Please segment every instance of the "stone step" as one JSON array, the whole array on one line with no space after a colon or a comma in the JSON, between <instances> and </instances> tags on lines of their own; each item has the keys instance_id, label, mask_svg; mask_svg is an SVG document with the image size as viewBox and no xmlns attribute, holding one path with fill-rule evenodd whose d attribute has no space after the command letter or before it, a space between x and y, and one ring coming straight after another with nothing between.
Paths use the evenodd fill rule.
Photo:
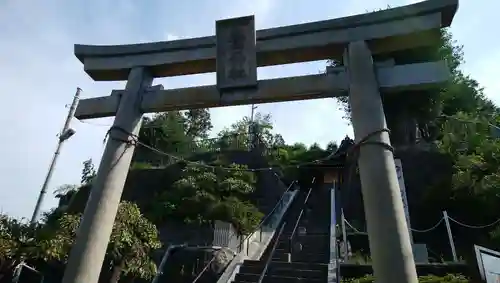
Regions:
<instances>
[{"instance_id":1,"label":"stone step","mask_svg":"<svg viewBox=\"0 0 500 283\"><path fill-rule=\"evenodd\" d=\"M301 234L297 232L293 235L293 239L300 239L305 242L312 241L312 242L317 241L325 241L329 240L330 236L327 234L323 233L313 234L311 233ZM291 233L287 234L281 234L279 238L281 242L281 240L289 239L290 238L292 234Z\"/></svg>"},{"instance_id":2,"label":"stone step","mask_svg":"<svg viewBox=\"0 0 500 283\"><path fill-rule=\"evenodd\" d=\"M287 269L292 270L296 269L301 270L315 270L328 272L328 266L327 264L315 263L308 263L294 262L290 263L286 262L271 262L269 266L269 268ZM258 266L262 269L265 265L265 261L251 260L245 260L243 264L243 265L248 266Z\"/></svg>"},{"instance_id":3,"label":"stone step","mask_svg":"<svg viewBox=\"0 0 500 283\"><path fill-rule=\"evenodd\" d=\"M325 253L320 254L312 253L303 253L299 254L297 253L293 253L291 258L292 262L302 262L321 263L325 263L329 262L330 255ZM288 253L275 253L274 255L273 253L272 261L283 262L287 262L289 258Z\"/></svg>"},{"instance_id":4,"label":"stone step","mask_svg":"<svg viewBox=\"0 0 500 283\"><path fill-rule=\"evenodd\" d=\"M305 236L309 235L313 235L317 237L319 236L317 235L321 235L327 238L329 237L330 229L330 227L325 225L313 225L308 224L304 225L300 225L297 227L299 227L295 232L294 237L299 236L302 229L302 232L304 227L305 229ZM286 226L281 237L288 237L291 235L293 231L293 227L289 229L286 229Z\"/></svg>"},{"instance_id":5,"label":"stone step","mask_svg":"<svg viewBox=\"0 0 500 283\"><path fill-rule=\"evenodd\" d=\"M291 247L288 241L283 243L278 244L276 251L277 250L283 252L287 252L291 249L293 253L301 251L309 251L312 253L317 253L328 252L330 249L330 245L326 243L321 245L317 244L305 244L294 241Z\"/></svg>"},{"instance_id":6,"label":"stone step","mask_svg":"<svg viewBox=\"0 0 500 283\"><path fill-rule=\"evenodd\" d=\"M291 251L293 255L315 254L329 254L330 249L328 248L330 247L316 248L304 248L303 246L301 250L299 247L295 246ZM285 254L290 252L290 249L286 248L281 248L283 249L277 249L275 250L275 254Z\"/></svg>"},{"instance_id":7,"label":"stone step","mask_svg":"<svg viewBox=\"0 0 500 283\"><path fill-rule=\"evenodd\" d=\"M272 275L266 275L262 282L265 283L291 283L295 282L306 283L324 283L327 279L313 279L305 277L282 276ZM238 273L235 278L235 282L239 283L246 282L250 283L251 282L258 282L260 274L252 274Z\"/></svg>"},{"instance_id":8,"label":"stone step","mask_svg":"<svg viewBox=\"0 0 500 283\"><path fill-rule=\"evenodd\" d=\"M294 269L286 267L285 268L275 267L270 266L267 271L266 275L271 275L293 277L305 278L316 279L320 279L327 278L328 274L328 270L316 270L298 269ZM244 265L240 267L239 272L245 274L261 274L265 266L246 266Z\"/></svg>"},{"instance_id":9,"label":"stone step","mask_svg":"<svg viewBox=\"0 0 500 283\"><path fill-rule=\"evenodd\" d=\"M330 240L329 238L319 237L293 237L292 242L293 244L298 243L299 243L304 247L329 247L330 245ZM286 238L279 237L277 248L281 248L286 247L288 246L290 242L290 238L286 237Z\"/></svg>"}]
</instances>

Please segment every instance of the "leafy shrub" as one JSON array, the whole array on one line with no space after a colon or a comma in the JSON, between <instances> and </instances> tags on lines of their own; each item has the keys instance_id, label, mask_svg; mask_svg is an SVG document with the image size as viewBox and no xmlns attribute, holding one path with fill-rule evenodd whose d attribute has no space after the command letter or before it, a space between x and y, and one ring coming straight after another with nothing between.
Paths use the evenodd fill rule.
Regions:
<instances>
[{"instance_id":1,"label":"leafy shrub","mask_svg":"<svg viewBox=\"0 0 500 283\"><path fill-rule=\"evenodd\" d=\"M419 278L419 282L422 283L469 283L469 281L465 276L458 274L449 274L443 277L433 276L435 275L421 276ZM371 283L375 282L375 278L372 275L368 275L360 278L351 278L342 280L342 282L347 283Z\"/></svg>"},{"instance_id":2,"label":"leafy shrub","mask_svg":"<svg viewBox=\"0 0 500 283\"><path fill-rule=\"evenodd\" d=\"M135 170L146 169L150 169L154 167L150 164L145 162L133 162L130 168L130 170Z\"/></svg>"},{"instance_id":3,"label":"leafy shrub","mask_svg":"<svg viewBox=\"0 0 500 283\"><path fill-rule=\"evenodd\" d=\"M183 172L183 177L176 181L173 185L158 196L152 208L152 217L157 224L166 219L179 219L186 223L209 223L218 220L230 223L241 233L245 234L253 230L264 216L249 200L249 196L255 191L255 175L251 172L245 171L246 166L233 164L228 166L231 170L210 167L206 166L188 165Z\"/></svg>"}]
</instances>

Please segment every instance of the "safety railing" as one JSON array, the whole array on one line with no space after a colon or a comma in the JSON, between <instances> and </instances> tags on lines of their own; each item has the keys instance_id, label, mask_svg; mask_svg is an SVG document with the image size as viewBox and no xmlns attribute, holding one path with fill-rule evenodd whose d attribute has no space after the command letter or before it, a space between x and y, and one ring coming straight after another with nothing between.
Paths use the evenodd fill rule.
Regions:
<instances>
[{"instance_id":1,"label":"safety railing","mask_svg":"<svg viewBox=\"0 0 500 283\"><path fill-rule=\"evenodd\" d=\"M259 241L262 241L264 229L272 229L276 227L272 227L279 224L271 220L276 216L275 212L280 211L285 207L288 200L286 197L289 194L287 194L296 182L297 181L293 181L286 190L281 196L277 203L273 208L264 218L259 224L238 246L238 250L241 250L241 245L246 244L246 254L249 254L250 243L252 236L255 232L259 231ZM271 224L269 226L265 224Z\"/></svg>"},{"instance_id":2,"label":"safety railing","mask_svg":"<svg viewBox=\"0 0 500 283\"><path fill-rule=\"evenodd\" d=\"M263 238L263 234L264 230L271 230L275 228L279 223L275 221L272 221L276 214L286 207L286 205L289 201L289 194L288 194L296 182L297 181L293 181L288 187L286 191L283 193L278 201L271 211L264 218L254 230L241 241L237 248L240 253L243 250L242 245L246 244L246 254L249 255L250 251L250 245L257 232L259 232L259 242L262 242ZM195 278L191 283L196 283L208 269L217 257L216 253ZM234 234L230 238L238 235Z\"/></svg>"},{"instance_id":3,"label":"safety railing","mask_svg":"<svg viewBox=\"0 0 500 283\"><path fill-rule=\"evenodd\" d=\"M23 269L24 269L28 270L24 272L29 272L33 273L37 275L37 281L38 279L40 283L43 283L44 279L44 275L39 271L32 267L22 262L15 267L14 272L11 283L24 283L20 280L22 279ZM32 276L27 275L34 281L31 282L35 282L35 277L34 279L32 274ZM24 278L24 281L26 281L26 278Z\"/></svg>"},{"instance_id":4,"label":"safety railing","mask_svg":"<svg viewBox=\"0 0 500 283\"><path fill-rule=\"evenodd\" d=\"M186 247L187 245L185 244L181 244L183 245L170 245L165 252L163 256L159 266L158 266L156 275L155 276L152 281L152 283L158 283L159 278L160 278L163 273L163 268L164 268L168 258L173 249L178 248Z\"/></svg>"},{"instance_id":5,"label":"safety railing","mask_svg":"<svg viewBox=\"0 0 500 283\"><path fill-rule=\"evenodd\" d=\"M336 251L335 256L335 273L336 283L340 283L341 282L340 263L341 261L340 256L340 252L339 241L335 240L335 247Z\"/></svg>"},{"instance_id":6,"label":"safety railing","mask_svg":"<svg viewBox=\"0 0 500 283\"><path fill-rule=\"evenodd\" d=\"M269 266L272 261L272 259L276 249L279 242L279 239L283 232L286 225L286 222L284 222L281 227L278 234L276 235L275 240L273 244L272 249L267 259L264 267L262 272L261 273L259 278L258 283L262 283L268 270Z\"/></svg>"},{"instance_id":7,"label":"safety railing","mask_svg":"<svg viewBox=\"0 0 500 283\"><path fill-rule=\"evenodd\" d=\"M293 241L302 218L304 214L304 212L307 207L307 203L309 199L310 195L312 191L312 183L313 185L315 181L314 177L311 183L311 188L309 188L309 190L303 203L303 205L298 217L295 223L291 234L288 239L288 246L290 257L291 258L293 258L293 245L294 247Z\"/></svg>"}]
</instances>

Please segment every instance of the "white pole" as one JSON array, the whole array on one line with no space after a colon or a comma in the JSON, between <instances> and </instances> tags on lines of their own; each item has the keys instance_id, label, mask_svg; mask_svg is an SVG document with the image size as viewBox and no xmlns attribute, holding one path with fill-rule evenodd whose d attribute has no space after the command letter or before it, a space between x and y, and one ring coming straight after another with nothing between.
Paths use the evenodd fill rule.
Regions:
<instances>
[{"instance_id":1,"label":"white pole","mask_svg":"<svg viewBox=\"0 0 500 283\"><path fill-rule=\"evenodd\" d=\"M343 259L345 263L348 259L348 250L347 237L345 217L344 212L342 207L341 212L341 221L342 221L341 225L343 237L344 247L344 257Z\"/></svg>"},{"instance_id":2,"label":"white pole","mask_svg":"<svg viewBox=\"0 0 500 283\"><path fill-rule=\"evenodd\" d=\"M252 104L251 106L251 110L250 123L248 131L249 135L248 134L249 144L249 149L250 151L253 147L253 143L252 145L253 139L253 137L256 133L253 132L254 128L253 124L254 118L254 111L259 107Z\"/></svg>"},{"instance_id":3,"label":"white pole","mask_svg":"<svg viewBox=\"0 0 500 283\"><path fill-rule=\"evenodd\" d=\"M456 252L455 246L451 229L448 216L447 211L443 211L443 215L445 222L446 227L449 240L450 247L452 252L454 262L458 262L458 258Z\"/></svg>"},{"instance_id":4,"label":"white pole","mask_svg":"<svg viewBox=\"0 0 500 283\"><path fill-rule=\"evenodd\" d=\"M30 222L33 225L37 220L38 215L40 212L44 198L46 193L60 153L63 144L66 140L62 136L69 128L72 119L76 110L79 101L79 97L82 90L78 87L75 95L74 96L73 101L71 105L66 118L65 123L60 133L57 147L55 151L51 162L45 179L39 194Z\"/></svg>"}]
</instances>

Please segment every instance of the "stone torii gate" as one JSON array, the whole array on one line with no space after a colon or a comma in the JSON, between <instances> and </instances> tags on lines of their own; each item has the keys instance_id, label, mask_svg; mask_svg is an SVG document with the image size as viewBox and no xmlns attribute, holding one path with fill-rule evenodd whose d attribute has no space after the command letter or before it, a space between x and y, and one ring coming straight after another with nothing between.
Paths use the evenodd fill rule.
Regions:
<instances>
[{"instance_id":1,"label":"stone torii gate","mask_svg":"<svg viewBox=\"0 0 500 283\"><path fill-rule=\"evenodd\" d=\"M110 96L82 100L74 115L79 119L115 116L91 195L87 203L75 246L73 246L62 283L97 283L134 149L130 139L139 133L143 113L200 108L322 98L349 95L355 136L357 143L370 134L370 142L390 144L388 133L383 131L386 125L380 94L432 89L438 87L448 79L448 69L444 62L427 62L403 65L374 63L372 56L388 58L395 52L436 45L440 38L440 29L450 25L458 6L458 0L430 0L421 3L350 17L255 31L253 16L216 22L216 36L153 43L107 46L75 45L75 54L84 65L85 72L96 81L128 80L124 90L113 90ZM394 165L393 155L390 150L372 143L360 148L359 165L374 273L378 282L417 282L414 262ZM257 81L257 67L335 58L343 62L343 66L331 68L324 74L293 77ZM217 85L164 90L162 86L152 86L153 78L201 73L217 72Z\"/></svg>"}]
</instances>

